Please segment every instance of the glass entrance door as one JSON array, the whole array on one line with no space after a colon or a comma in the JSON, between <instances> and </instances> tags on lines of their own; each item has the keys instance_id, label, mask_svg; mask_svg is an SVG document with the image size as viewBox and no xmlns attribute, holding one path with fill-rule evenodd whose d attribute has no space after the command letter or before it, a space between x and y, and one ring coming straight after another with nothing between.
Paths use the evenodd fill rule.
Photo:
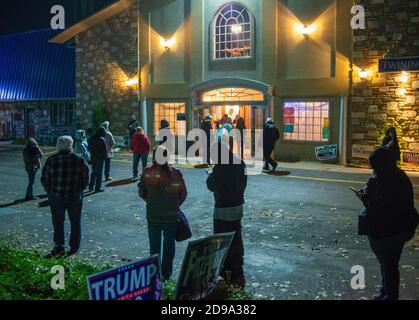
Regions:
<instances>
[{"instance_id":1,"label":"glass entrance door","mask_svg":"<svg viewBox=\"0 0 419 320\"><path fill-rule=\"evenodd\" d=\"M223 105L204 106L194 109L192 119L192 128L200 128L202 120L204 119L205 115L210 114L212 118L213 129L217 129L221 125L221 121L224 115L226 115L232 119L234 125L235 125L235 121L238 117L242 117L245 123L246 129L250 130L250 134L245 135L244 140L245 146L250 146L252 148L246 147L244 157L254 156L256 140L256 129L263 129L268 114L266 106L237 105L227 104ZM237 145L235 143L234 149L236 153L237 150Z\"/></svg>"}]
</instances>

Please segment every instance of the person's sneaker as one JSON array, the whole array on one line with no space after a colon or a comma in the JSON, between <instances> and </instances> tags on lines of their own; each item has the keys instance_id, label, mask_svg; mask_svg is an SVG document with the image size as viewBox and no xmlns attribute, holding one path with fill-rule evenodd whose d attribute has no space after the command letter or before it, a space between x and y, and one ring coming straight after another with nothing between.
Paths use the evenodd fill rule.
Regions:
<instances>
[{"instance_id":1,"label":"person's sneaker","mask_svg":"<svg viewBox=\"0 0 419 320\"><path fill-rule=\"evenodd\" d=\"M60 258L64 256L65 255L65 251L64 248L60 247L55 247L50 253L43 257L46 259Z\"/></svg>"},{"instance_id":2,"label":"person's sneaker","mask_svg":"<svg viewBox=\"0 0 419 320\"><path fill-rule=\"evenodd\" d=\"M384 300L386 296L385 292L381 289L377 294L373 295L372 300Z\"/></svg>"},{"instance_id":3,"label":"person's sneaker","mask_svg":"<svg viewBox=\"0 0 419 320\"><path fill-rule=\"evenodd\" d=\"M278 165L276 162L274 166L273 164L272 172L276 171L276 169Z\"/></svg>"},{"instance_id":4,"label":"person's sneaker","mask_svg":"<svg viewBox=\"0 0 419 320\"><path fill-rule=\"evenodd\" d=\"M101 193L105 191L102 189L98 190L95 190L95 193Z\"/></svg>"},{"instance_id":5,"label":"person's sneaker","mask_svg":"<svg viewBox=\"0 0 419 320\"><path fill-rule=\"evenodd\" d=\"M104 180L108 182L113 181L113 178L112 177L108 177Z\"/></svg>"},{"instance_id":6,"label":"person's sneaker","mask_svg":"<svg viewBox=\"0 0 419 320\"><path fill-rule=\"evenodd\" d=\"M28 201L39 200L39 198L37 197L32 196L28 196L23 200Z\"/></svg>"},{"instance_id":7,"label":"person's sneaker","mask_svg":"<svg viewBox=\"0 0 419 320\"><path fill-rule=\"evenodd\" d=\"M94 188L89 187L88 190L88 192L93 192Z\"/></svg>"}]
</instances>

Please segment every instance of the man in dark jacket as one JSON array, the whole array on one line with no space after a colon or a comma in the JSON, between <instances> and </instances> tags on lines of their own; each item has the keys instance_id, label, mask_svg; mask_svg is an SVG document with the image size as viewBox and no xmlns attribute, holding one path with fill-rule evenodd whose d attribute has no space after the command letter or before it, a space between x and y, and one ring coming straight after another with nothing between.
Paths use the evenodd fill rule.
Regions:
<instances>
[{"instance_id":1,"label":"man in dark jacket","mask_svg":"<svg viewBox=\"0 0 419 320\"><path fill-rule=\"evenodd\" d=\"M33 194L33 186L35 181L35 177L36 173L41 166L40 160L43 156L42 152L38 145L37 141L33 138L29 138L25 147L23 150L23 156L25 165L25 169L27 173L28 177L28 183L25 200L29 201L32 200L36 200Z\"/></svg>"},{"instance_id":2,"label":"man in dark jacket","mask_svg":"<svg viewBox=\"0 0 419 320\"><path fill-rule=\"evenodd\" d=\"M42 171L41 181L48 195L51 209L54 234L54 239L55 247L47 258L57 257L65 254L65 239L64 224L66 210L68 213L71 227L70 242L69 240L70 250L66 255L73 255L79 250L81 238L81 216L83 200L83 190L87 186L89 177L89 171L86 162L79 156L73 152L73 141L71 137L67 136L63 136L58 139L57 144L58 153L48 158Z\"/></svg>"},{"instance_id":3,"label":"man in dark jacket","mask_svg":"<svg viewBox=\"0 0 419 320\"><path fill-rule=\"evenodd\" d=\"M244 249L241 228L242 230L241 221L243 214L244 194L247 184L247 177L245 173L246 168L244 162L233 155L232 151L223 143L219 142L212 145L211 152L212 159L215 164L212 172L209 176L206 183L209 190L214 193L215 204L214 213L214 234L230 232L236 232L221 273L224 279L230 279L231 284L241 288L245 287L245 279L243 270L244 258ZM221 159L223 154L228 155L228 159Z\"/></svg>"},{"instance_id":4,"label":"man in dark jacket","mask_svg":"<svg viewBox=\"0 0 419 320\"><path fill-rule=\"evenodd\" d=\"M278 164L272 159L271 155L275 148L276 143L279 138L279 131L275 126L273 120L270 118L268 118L265 124L265 126L263 132L263 150L265 162L264 169L269 171L269 165L273 166L272 167L272 171L276 171L275 170Z\"/></svg>"},{"instance_id":5,"label":"man in dark jacket","mask_svg":"<svg viewBox=\"0 0 419 320\"><path fill-rule=\"evenodd\" d=\"M364 204L365 208L366 227L371 247L377 258L381 267L382 281L382 287L379 294L373 297L376 300L396 300L399 296L399 284L400 280L399 267L399 262L405 243L412 238L419 221L419 217L414 206L414 195L412 185L408 177L401 169L397 168L396 161L391 151L385 148L379 148L370 157L370 162L374 171L374 177L370 178L365 189L358 194Z\"/></svg>"},{"instance_id":6,"label":"man in dark jacket","mask_svg":"<svg viewBox=\"0 0 419 320\"><path fill-rule=\"evenodd\" d=\"M211 137L213 128L212 127L212 116L209 114L207 114L201 124L201 130L205 133L205 137L202 138L202 142L206 140L206 144L201 147L205 149L204 152L203 162L208 164L209 166L211 163L210 155L211 141Z\"/></svg>"},{"instance_id":7,"label":"man in dark jacket","mask_svg":"<svg viewBox=\"0 0 419 320\"><path fill-rule=\"evenodd\" d=\"M89 151L91 155L92 171L90 180L89 191L95 190L96 193L101 192L101 186L103 174L104 165L105 161L108 156L108 151L105 138L106 136L106 131L102 126L90 140L88 145Z\"/></svg>"}]
</instances>

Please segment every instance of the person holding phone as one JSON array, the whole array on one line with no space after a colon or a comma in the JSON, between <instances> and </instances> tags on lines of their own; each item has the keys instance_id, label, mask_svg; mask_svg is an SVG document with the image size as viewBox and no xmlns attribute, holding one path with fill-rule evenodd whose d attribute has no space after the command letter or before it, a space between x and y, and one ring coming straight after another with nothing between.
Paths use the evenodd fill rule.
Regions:
<instances>
[{"instance_id":1,"label":"person holding phone","mask_svg":"<svg viewBox=\"0 0 419 320\"><path fill-rule=\"evenodd\" d=\"M358 191L354 189L357 195L364 205L365 232L369 239L370 245L380 265L382 277L382 287L379 293L372 298L375 300L397 300L399 297L399 285L400 281L399 262L405 243L413 237L419 221L419 216L414 206L414 196L412 184L405 172L398 168L393 154L387 148L379 148L370 156L369 160L374 171L374 176L370 178L364 190Z\"/></svg>"}]
</instances>

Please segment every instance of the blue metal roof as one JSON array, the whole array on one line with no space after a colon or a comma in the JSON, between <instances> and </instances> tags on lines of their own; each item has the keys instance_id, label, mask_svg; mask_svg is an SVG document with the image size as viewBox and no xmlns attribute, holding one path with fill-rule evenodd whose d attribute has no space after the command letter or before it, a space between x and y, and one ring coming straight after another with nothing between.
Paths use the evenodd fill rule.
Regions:
<instances>
[{"instance_id":1,"label":"blue metal roof","mask_svg":"<svg viewBox=\"0 0 419 320\"><path fill-rule=\"evenodd\" d=\"M76 95L75 78L76 71L75 60L75 49L64 45L49 43L49 39L58 33L56 30L46 29L4 36L0 37L0 101L21 101L36 100L59 99L75 99Z\"/></svg>"}]
</instances>

